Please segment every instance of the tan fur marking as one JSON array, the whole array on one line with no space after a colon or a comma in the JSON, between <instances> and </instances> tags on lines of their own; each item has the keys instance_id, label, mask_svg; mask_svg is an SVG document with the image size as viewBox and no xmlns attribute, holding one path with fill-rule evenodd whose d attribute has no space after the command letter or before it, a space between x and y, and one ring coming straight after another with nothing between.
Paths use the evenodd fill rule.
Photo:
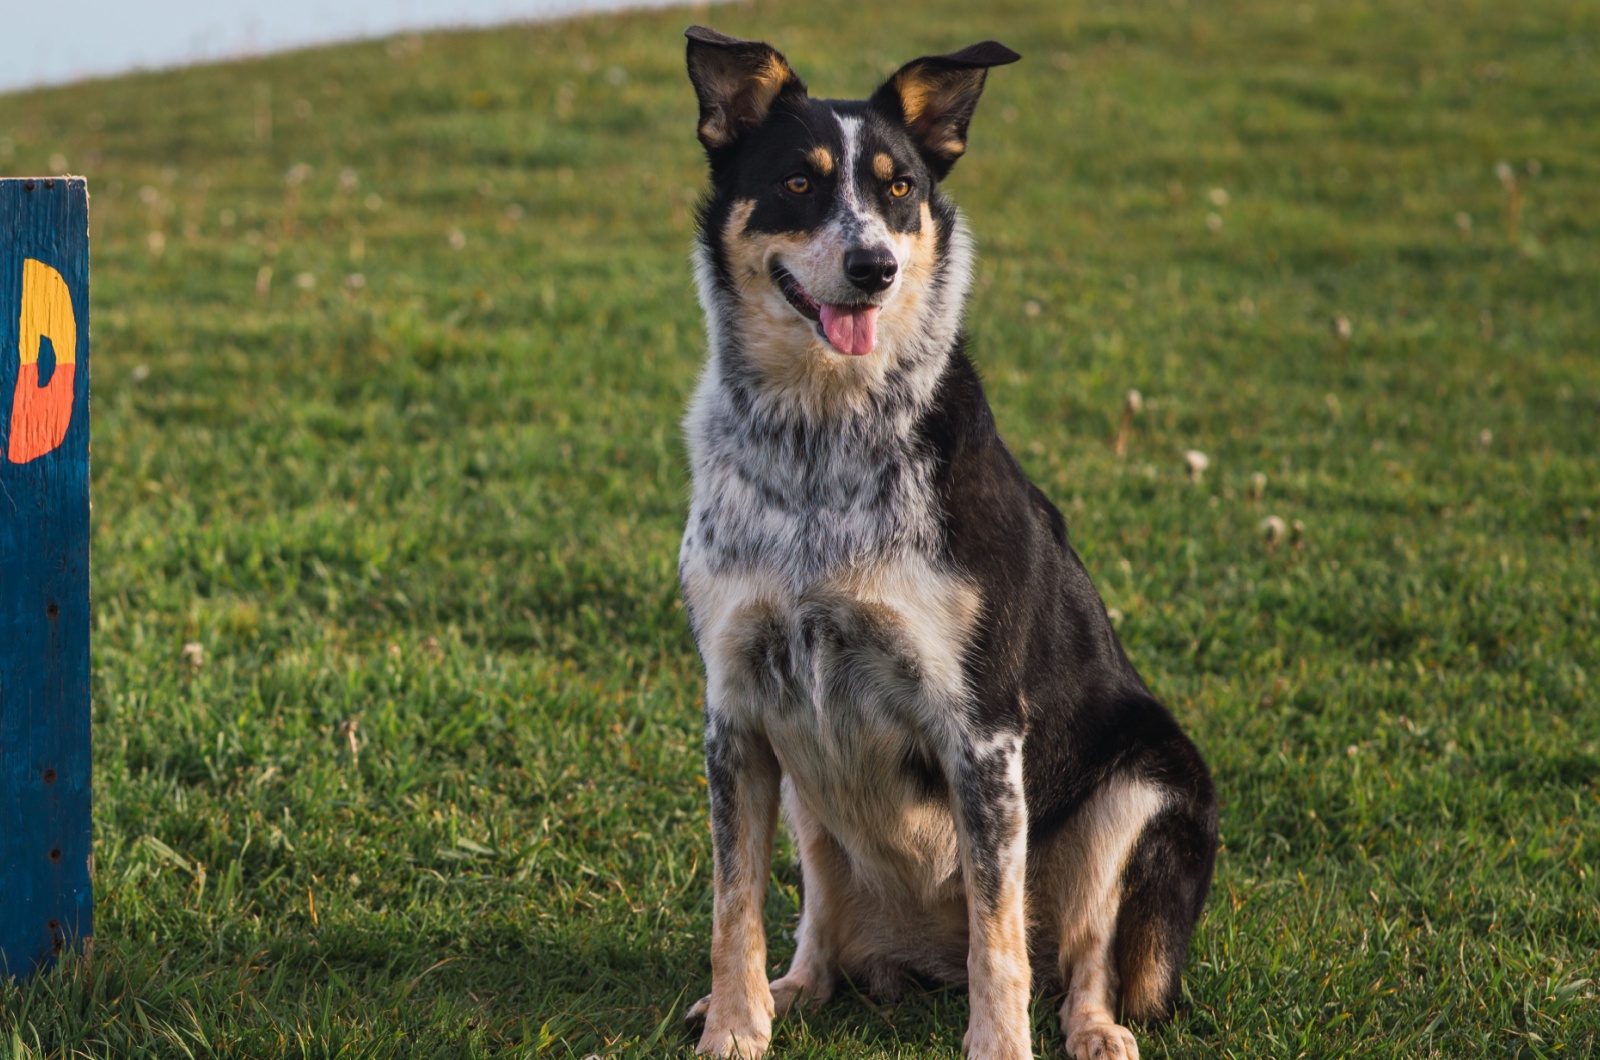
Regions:
<instances>
[{"instance_id":1,"label":"tan fur marking","mask_svg":"<svg viewBox=\"0 0 1600 1060\"><path fill-rule=\"evenodd\" d=\"M1143 1020L1158 1018L1165 1014L1167 1005L1166 989L1171 977L1171 969L1167 954L1161 949L1158 938L1151 937L1144 940L1145 944L1137 955L1134 968L1129 976L1121 985L1121 1008L1130 1019Z\"/></svg>"},{"instance_id":2,"label":"tan fur marking","mask_svg":"<svg viewBox=\"0 0 1600 1060\"><path fill-rule=\"evenodd\" d=\"M900 73L895 79L894 86L901 100L905 123L909 125L916 125L927 109L933 93L933 85L929 82L915 77L915 71Z\"/></svg>"},{"instance_id":3,"label":"tan fur marking","mask_svg":"<svg viewBox=\"0 0 1600 1060\"><path fill-rule=\"evenodd\" d=\"M880 180L887 181L891 180L895 174L894 160L886 153L881 152L876 154L873 160L873 172Z\"/></svg>"},{"instance_id":4,"label":"tan fur marking","mask_svg":"<svg viewBox=\"0 0 1600 1060\"><path fill-rule=\"evenodd\" d=\"M844 357L834 353L818 335L813 324L794 312L770 278L770 266L774 257L797 258L807 251L808 237L797 233L747 235L744 230L755 204L752 199L736 203L722 232L732 274L743 295L735 321L740 333L742 352L765 373L769 383L816 416L860 405L888 373L893 364L884 356ZM879 328L882 335L885 321L880 316Z\"/></svg>"},{"instance_id":5,"label":"tan fur marking","mask_svg":"<svg viewBox=\"0 0 1600 1060\"><path fill-rule=\"evenodd\" d=\"M921 67L898 74L893 83L901 99L905 123L918 133L919 137L926 140L937 128L945 112L957 103L963 88L960 81L923 76ZM958 139L950 138L942 142L928 145L934 152L953 159L964 153L966 145Z\"/></svg>"},{"instance_id":6,"label":"tan fur marking","mask_svg":"<svg viewBox=\"0 0 1600 1060\"><path fill-rule=\"evenodd\" d=\"M819 174L826 176L831 175L835 165L833 155L826 147L819 145L812 148L807 154L808 159Z\"/></svg>"},{"instance_id":7,"label":"tan fur marking","mask_svg":"<svg viewBox=\"0 0 1600 1060\"><path fill-rule=\"evenodd\" d=\"M900 290L895 299L881 311L878 323L880 345L887 347L899 346L913 340L923 325L927 290L937 265L936 254L937 234L929 206L925 201L921 207L920 227L916 232L896 239L895 252L901 264Z\"/></svg>"},{"instance_id":8,"label":"tan fur marking","mask_svg":"<svg viewBox=\"0 0 1600 1060\"><path fill-rule=\"evenodd\" d=\"M734 138L735 130L729 128L730 107L741 98L745 108L744 120L749 124L757 124L763 120L786 81L793 76L792 71L782 59L775 55L769 57L760 71L740 81L725 92L723 105L699 127L699 133L704 141L715 146L724 146Z\"/></svg>"}]
</instances>

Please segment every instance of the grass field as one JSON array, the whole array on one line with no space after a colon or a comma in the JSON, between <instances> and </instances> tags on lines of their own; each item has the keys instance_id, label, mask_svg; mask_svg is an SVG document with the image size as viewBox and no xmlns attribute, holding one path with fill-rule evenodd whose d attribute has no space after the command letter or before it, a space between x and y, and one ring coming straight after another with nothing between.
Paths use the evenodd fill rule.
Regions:
<instances>
[{"instance_id":1,"label":"grass field","mask_svg":"<svg viewBox=\"0 0 1600 1060\"><path fill-rule=\"evenodd\" d=\"M693 18L778 43L821 95L862 95L901 60L994 36L1027 56L995 74L951 186L981 245L969 330L1003 431L1066 517L1133 658L1208 754L1222 795L1224 846L1176 1021L1139 1033L1145 1057L1584 1057L1600 1046L1600 9L1585 1L1344 3L1018 0L989 8L944 0L901 7L752 4L389 41L0 97L0 173L87 173L93 195L94 665L97 933L91 961L0 991L0 1057L686 1056L680 1014L709 984L710 853L699 746L701 678L674 577L686 482L677 422L703 350L686 257L701 168L679 32ZM779 1023L776 1057L958 1057L967 1004L959 990L884 1005L847 991L834 1004ZM776 860L768 910L775 963L791 950L799 872L787 847ZM1111 448L1128 388L1146 396L1122 460ZM1053 1000L1036 1006L1040 1052L1061 1055ZM1187 449L1210 456L1198 485L1184 474Z\"/></svg>"}]
</instances>

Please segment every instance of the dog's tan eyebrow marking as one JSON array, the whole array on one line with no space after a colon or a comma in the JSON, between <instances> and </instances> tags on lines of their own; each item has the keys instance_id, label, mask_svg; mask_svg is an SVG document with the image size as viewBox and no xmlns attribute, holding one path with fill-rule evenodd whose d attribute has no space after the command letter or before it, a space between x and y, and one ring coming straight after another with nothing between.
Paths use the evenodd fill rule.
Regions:
<instances>
[{"instance_id":1,"label":"dog's tan eyebrow marking","mask_svg":"<svg viewBox=\"0 0 1600 1060\"><path fill-rule=\"evenodd\" d=\"M873 169L876 176L880 179L886 181L891 180L895 174L895 168L893 160L887 153L878 152L873 159Z\"/></svg>"},{"instance_id":2,"label":"dog's tan eyebrow marking","mask_svg":"<svg viewBox=\"0 0 1600 1060\"><path fill-rule=\"evenodd\" d=\"M826 176L831 175L835 165L832 153L824 146L818 145L808 151L806 157L821 175Z\"/></svg>"}]
</instances>

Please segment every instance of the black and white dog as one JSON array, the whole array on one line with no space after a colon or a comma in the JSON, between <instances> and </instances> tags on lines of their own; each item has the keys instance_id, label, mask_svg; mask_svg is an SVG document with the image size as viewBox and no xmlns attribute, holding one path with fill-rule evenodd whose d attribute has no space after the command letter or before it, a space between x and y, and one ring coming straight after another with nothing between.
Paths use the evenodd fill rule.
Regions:
<instances>
[{"instance_id":1,"label":"black and white dog","mask_svg":"<svg viewBox=\"0 0 1600 1060\"><path fill-rule=\"evenodd\" d=\"M776 49L691 27L686 52L712 184L701 210L695 269L709 336L709 358L686 420L694 483L679 572L707 676L705 749L715 856L711 994L691 1009L702 1054L758 1058L768 1049L773 1017L798 1001L827 999L841 973L881 994L922 978L969 984L968 1057L1030 1057L1030 988L1034 977L1067 990L1060 1018L1073 1057L1137 1057L1137 1044L1117 1018L1160 1019L1174 1007L1190 935L1208 891L1217 839L1215 794L1204 761L1126 658L1056 509L1026 477L1000 438L961 333L973 253L964 223L939 186L962 153L988 69L1020 58L993 41L907 64L865 101L815 100ZM787 974L768 983L763 906L780 807L799 848L804 890L796 953Z\"/></svg>"}]
</instances>

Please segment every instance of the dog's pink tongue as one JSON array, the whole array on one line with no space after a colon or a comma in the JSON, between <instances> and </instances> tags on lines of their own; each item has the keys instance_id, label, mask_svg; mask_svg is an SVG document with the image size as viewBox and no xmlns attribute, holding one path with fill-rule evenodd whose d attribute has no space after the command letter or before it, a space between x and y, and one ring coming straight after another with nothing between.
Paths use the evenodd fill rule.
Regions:
<instances>
[{"instance_id":1,"label":"dog's pink tongue","mask_svg":"<svg viewBox=\"0 0 1600 1060\"><path fill-rule=\"evenodd\" d=\"M860 356L871 352L875 344L875 323L879 308L874 306L856 307L839 305L821 304L820 317L827 339L836 350L847 355Z\"/></svg>"}]
</instances>

